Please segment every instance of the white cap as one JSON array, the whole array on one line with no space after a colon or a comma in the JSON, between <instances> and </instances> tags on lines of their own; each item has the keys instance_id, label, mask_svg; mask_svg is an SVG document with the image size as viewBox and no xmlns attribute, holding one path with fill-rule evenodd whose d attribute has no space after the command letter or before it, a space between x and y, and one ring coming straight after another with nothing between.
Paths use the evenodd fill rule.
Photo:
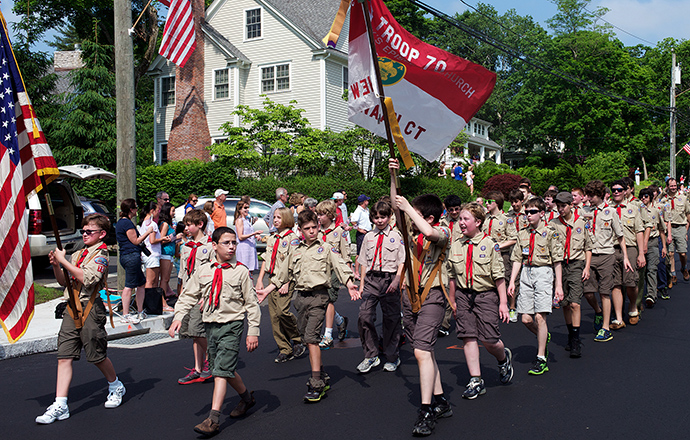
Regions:
<instances>
[{"instance_id":1,"label":"white cap","mask_svg":"<svg viewBox=\"0 0 690 440\"><path fill-rule=\"evenodd\" d=\"M335 192L332 197L333 200L344 200L344 195L340 192Z\"/></svg>"},{"instance_id":2,"label":"white cap","mask_svg":"<svg viewBox=\"0 0 690 440\"><path fill-rule=\"evenodd\" d=\"M230 193L229 192L221 189L217 189L215 192L215 196L216 198L222 195L226 195Z\"/></svg>"}]
</instances>

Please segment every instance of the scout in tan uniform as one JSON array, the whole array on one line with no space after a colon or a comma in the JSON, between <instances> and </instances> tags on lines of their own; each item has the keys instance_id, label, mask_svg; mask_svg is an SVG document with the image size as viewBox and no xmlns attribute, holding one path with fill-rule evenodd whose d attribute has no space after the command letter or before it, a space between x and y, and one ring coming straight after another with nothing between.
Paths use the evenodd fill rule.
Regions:
<instances>
[{"instance_id":1,"label":"scout in tan uniform","mask_svg":"<svg viewBox=\"0 0 690 440\"><path fill-rule=\"evenodd\" d=\"M584 217L573 211L572 202L573 198L571 192L559 192L554 199L560 216L550 221L549 226L556 231L564 244L564 250L562 270L564 297L560 304L563 309L564 317L568 331L568 343L565 349L570 351L570 358L581 358L581 348L582 344L580 338L581 310L581 300L584 293L584 282L589 278L590 272L592 242L586 232L586 222Z\"/></svg>"},{"instance_id":2,"label":"scout in tan uniform","mask_svg":"<svg viewBox=\"0 0 690 440\"><path fill-rule=\"evenodd\" d=\"M674 254L678 252L683 276L686 281L690 280L690 275L686 267L687 259L686 255L687 251L687 235L688 225L690 221L690 205L686 196L679 193L676 179L670 178L667 182L667 192L661 201L664 205L665 214L664 219L667 224L667 240L670 264L670 278L668 284L669 289L678 281L675 272L675 263Z\"/></svg>"},{"instance_id":3,"label":"scout in tan uniform","mask_svg":"<svg viewBox=\"0 0 690 440\"><path fill-rule=\"evenodd\" d=\"M403 276L403 287L407 290L403 295L403 322L406 338L411 344L418 364L420 375L421 406L413 430L413 435L420 436L430 435L435 425L436 419L452 415L452 410L444 394L440 375L434 352L434 347L444 314L447 294L444 287L447 283L447 276L442 268L451 235L450 229L437 225L443 210L442 202L438 196L431 194L422 195L415 198L411 204L403 197L398 195L393 181L390 189L394 209L409 218L412 229L412 236L408 245L413 260L412 269L413 273ZM397 170L399 165L397 160L390 158L389 168Z\"/></svg>"},{"instance_id":4,"label":"scout in tan uniform","mask_svg":"<svg viewBox=\"0 0 690 440\"><path fill-rule=\"evenodd\" d=\"M558 301L563 299L561 262L563 257L563 247L557 232L544 226L543 220L545 205L541 198L536 197L525 202L525 211L529 226L518 233L517 241L512 254L513 268L508 291L509 296L514 293L518 273L520 273L520 294L517 304L517 312L522 314L522 323L537 336L538 348L537 357L528 373L534 375L541 375L549 370L547 364L550 335L545 317L551 313L554 298ZM554 287L554 271L555 273L555 290Z\"/></svg>"},{"instance_id":5,"label":"scout in tan uniform","mask_svg":"<svg viewBox=\"0 0 690 440\"><path fill-rule=\"evenodd\" d=\"M203 435L210 436L219 432L219 416L225 397L228 383L242 399L230 414L231 418L243 416L256 402L237 372L238 355L246 316L248 326L246 345L248 352L254 351L258 346L259 329L261 313L249 270L235 259L237 240L234 230L227 227L218 227L212 235L213 242L214 258L211 263L201 264L185 284L176 304L173 321L168 332L172 338L180 328L185 315L202 300L202 316L208 341L208 353L210 369L214 379L214 388L210 414L203 422L195 426L194 430Z\"/></svg>"},{"instance_id":6,"label":"scout in tan uniform","mask_svg":"<svg viewBox=\"0 0 690 440\"><path fill-rule=\"evenodd\" d=\"M104 287L108 269L108 250L103 241L110 229L110 221L103 214L92 214L85 217L82 224L82 237L86 248L73 254L70 261L66 260L65 251L56 249L50 252L49 257L56 279L60 285L68 285L60 265L69 272L73 290L77 292L82 311L78 318L79 324L75 323L74 314L69 307L63 314L61 327L58 336L58 364L55 402L49 406L44 414L36 418L37 424L49 424L57 420L64 420L70 417L67 401L70 384L72 379L73 361L79 359L83 347L88 361L98 367L109 383L109 393L105 404L105 408L117 408L121 403L126 389L117 377L112 363L107 356L107 335L105 330L106 312L98 292ZM66 289L65 296L69 295Z\"/></svg>"},{"instance_id":7,"label":"scout in tan uniform","mask_svg":"<svg viewBox=\"0 0 690 440\"><path fill-rule=\"evenodd\" d=\"M321 202L317 205L316 210L320 228L320 233L322 240L339 251L350 267L349 258L350 253L349 246L347 239L347 233L341 225L335 227L336 212L337 206L333 200L328 199ZM340 285L335 272L333 272L329 292L329 303L326 312L324 335L318 346L323 350L332 348L333 340L332 334L334 321L338 327L338 337L340 341L344 340L347 334L347 330L348 318L338 314L335 308L335 302L337 301Z\"/></svg>"},{"instance_id":8,"label":"scout in tan uniform","mask_svg":"<svg viewBox=\"0 0 690 440\"><path fill-rule=\"evenodd\" d=\"M558 191L550 189L545 192L543 200L544 200L546 208L544 219L546 225L548 225L553 219L558 217L559 214L557 208L555 201Z\"/></svg>"},{"instance_id":9,"label":"scout in tan uniform","mask_svg":"<svg viewBox=\"0 0 690 440\"><path fill-rule=\"evenodd\" d=\"M512 236L516 238L519 231L528 227L527 217L525 216L523 205L526 200L525 191L522 190L528 187L521 186L521 189L513 190L509 193L509 201L511 208L506 215L507 219L508 227ZM509 304L510 322L517 322L516 300L519 295L519 285L517 285L514 294L508 297ZM509 280L512 273L512 261L510 264L510 272L505 276ZM509 248L512 256L512 247Z\"/></svg>"},{"instance_id":10,"label":"scout in tan uniform","mask_svg":"<svg viewBox=\"0 0 690 440\"><path fill-rule=\"evenodd\" d=\"M294 224L294 217L289 208L283 207L275 210L273 218L273 225L277 230L268 238L266 250L256 286L257 295L260 303L268 296L268 307L274 339L280 351L274 361L278 363L283 363L303 355L306 350L297 326L297 319L290 310L294 289L294 283L287 283L281 284L278 275L287 264L289 257L294 249L299 244L299 240L293 230ZM269 274L269 284L264 290L263 285L264 274Z\"/></svg>"},{"instance_id":11,"label":"scout in tan uniform","mask_svg":"<svg viewBox=\"0 0 690 440\"><path fill-rule=\"evenodd\" d=\"M646 265L638 287L640 293L644 293L645 283L647 287L647 291L644 302L647 308L653 308L657 300L657 276L660 259L658 243L660 237L663 245L661 257L665 258L667 253L666 240L666 225L659 210L653 202L654 198L654 192L649 188L645 188L640 191L639 196L641 202L648 215L650 228L649 238L647 244L646 261ZM638 294L638 309L640 307L643 295Z\"/></svg>"},{"instance_id":12,"label":"scout in tan uniform","mask_svg":"<svg viewBox=\"0 0 690 440\"><path fill-rule=\"evenodd\" d=\"M442 216L439 225L447 227L451 230L451 242L459 239L462 235L459 229L458 224L460 211L462 204L462 200L456 195L449 195L444 199L443 203L447 214ZM439 332L439 336L444 337L450 335L450 327L452 315L452 309L449 302L446 305L445 314Z\"/></svg>"},{"instance_id":13,"label":"scout in tan uniform","mask_svg":"<svg viewBox=\"0 0 690 440\"><path fill-rule=\"evenodd\" d=\"M499 321L507 322L509 318L505 282L505 269L500 253L500 246L491 237L481 230L485 217L483 207L476 203L471 203L464 206L460 216L460 225L463 235L461 239L453 242L449 254L448 266L450 302L455 302L457 335L463 342L463 350L471 378L462 396L467 399L473 399L487 392L481 374L478 340L482 342L487 351L497 359L498 363L500 379L503 384L509 383L513 376L512 353L504 344L500 338Z\"/></svg>"},{"instance_id":14,"label":"scout in tan uniform","mask_svg":"<svg viewBox=\"0 0 690 440\"><path fill-rule=\"evenodd\" d=\"M620 221L615 209L604 203L606 188L602 181L594 180L586 184L585 191L592 205L582 211L581 215L587 219L585 227L592 242L592 261L590 267L590 277L585 283L584 292L586 300L595 309L594 331L596 332L595 341L606 342L613 338L610 331L611 303L610 295L614 285L614 267L616 263L615 248L616 242L622 253L625 271L634 271L627 256L627 249ZM601 305L600 307L594 295L598 292L601 298Z\"/></svg>"},{"instance_id":15,"label":"scout in tan uniform","mask_svg":"<svg viewBox=\"0 0 690 440\"><path fill-rule=\"evenodd\" d=\"M404 243L400 234L389 226L392 209L389 203L380 201L371 208L371 217L375 227L365 235L359 258L362 278L359 288L359 296L363 299L359 310L358 327L365 358L356 368L361 373L366 373L379 364L379 337L375 327L377 305L381 304L382 318L382 341L383 353L387 361L384 366L384 371L395 372L400 363L399 354L399 345L401 333L400 316L401 312L400 281L405 255Z\"/></svg>"},{"instance_id":16,"label":"scout in tan uniform","mask_svg":"<svg viewBox=\"0 0 690 440\"><path fill-rule=\"evenodd\" d=\"M620 220L627 249L628 260L636 262L636 268L641 268L645 266L645 243L644 238L646 225L643 221L639 202L635 203L625 199L627 183L622 179L612 182L611 187L613 207ZM622 288L625 287L629 302L629 322L632 326L639 322L639 313L637 309L637 284L639 279L638 270L629 271L625 270L622 251L620 247L615 249L616 261L614 268L614 288L612 292L612 301L616 319L611 321L610 330L616 330L626 327L623 318L623 300Z\"/></svg>"},{"instance_id":17,"label":"scout in tan uniform","mask_svg":"<svg viewBox=\"0 0 690 440\"><path fill-rule=\"evenodd\" d=\"M319 237L318 220L315 212L304 210L298 216L298 223L304 238L289 256L288 264L281 268L279 279L282 284L294 280L296 293L294 304L298 313L298 328L308 346L311 374L308 384L308 390L304 397L306 402L319 402L329 388L329 377L323 370L319 345L324 318L329 298L328 294L331 278L331 272L335 271L340 282L347 285L352 300L358 297L357 287L352 282L353 275L351 270L343 259L338 249L328 245Z\"/></svg>"},{"instance_id":18,"label":"scout in tan uniform","mask_svg":"<svg viewBox=\"0 0 690 440\"><path fill-rule=\"evenodd\" d=\"M178 278L183 286L200 266L204 264L209 264L213 256L213 248L209 238L205 233L208 217L200 210L190 210L183 219L191 239L181 247L180 266ZM185 376L178 379L179 384L188 384L204 382L212 377L206 360L207 348L206 336L200 306L192 308L182 321L182 326L179 333L180 338L192 338L195 364L193 369Z\"/></svg>"}]
</instances>

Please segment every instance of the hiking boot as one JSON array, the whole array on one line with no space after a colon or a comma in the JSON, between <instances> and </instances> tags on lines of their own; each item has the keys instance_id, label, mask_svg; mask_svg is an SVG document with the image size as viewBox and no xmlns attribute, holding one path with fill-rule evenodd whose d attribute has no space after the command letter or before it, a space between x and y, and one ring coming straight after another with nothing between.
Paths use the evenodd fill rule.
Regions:
<instances>
[{"instance_id":1,"label":"hiking boot","mask_svg":"<svg viewBox=\"0 0 690 440\"><path fill-rule=\"evenodd\" d=\"M347 331L348 323L349 321L347 317L343 317L343 321L342 325L337 326L338 330L338 339L339 341L343 341L347 336Z\"/></svg>"},{"instance_id":2,"label":"hiking boot","mask_svg":"<svg viewBox=\"0 0 690 440\"><path fill-rule=\"evenodd\" d=\"M198 433L207 437L215 435L220 431L218 423L214 422L209 418L206 418L203 422L199 424L194 427L194 431Z\"/></svg>"},{"instance_id":3,"label":"hiking boot","mask_svg":"<svg viewBox=\"0 0 690 440\"><path fill-rule=\"evenodd\" d=\"M517 321L517 311L514 309L510 309L509 312L509 321L512 323L516 323Z\"/></svg>"},{"instance_id":4,"label":"hiking boot","mask_svg":"<svg viewBox=\"0 0 690 440\"><path fill-rule=\"evenodd\" d=\"M278 355L274 360L275 363L283 363L288 361L294 358L294 356L291 352L291 354L286 354L281 352Z\"/></svg>"},{"instance_id":5,"label":"hiking boot","mask_svg":"<svg viewBox=\"0 0 690 440\"><path fill-rule=\"evenodd\" d=\"M656 300L655 298L651 296L647 296L645 299L645 307L649 309L652 309L654 306L656 302Z\"/></svg>"},{"instance_id":6,"label":"hiking boot","mask_svg":"<svg viewBox=\"0 0 690 440\"><path fill-rule=\"evenodd\" d=\"M593 325L594 333L598 333L601 329L603 325L603 314L599 313L595 313Z\"/></svg>"},{"instance_id":7,"label":"hiking boot","mask_svg":"<svg viewBox=\"0 0 690 440\"><path fill-rule=\"evenodd\" d=\"M541 375L549 371L549 369L547 365L547 361L537 358L532 365L532 367L528 370L528 374L533 375Z\"/></svg>"},{"instance_id":8,"label":"hiking boot","mask_svg":"<svg viewBox=\"0 0 690 440\"><path fill-rule=\"evenodd\" d=\"M322 339L319 344L319 348L322 350L327 350L333 347L333 338L331 337L323 336Z\"/></svg>"},{"instance_id":9,"label":"hiking boot","mask_svg":"<svg viewBox=\"0 0 690 440\"><path fill-rule=\"evenodd\" d=\"M293 358L298 358L302 356L306 351L306 347L304 344L300 343L295 343L297 344L293 344Z\"/></svg>"},{"instance_id":10,"label":"hiking boot","mask_svg":"<svg viewBox=\"0 0 690 440\"><path fill-rule=\"evenodd\" d=\"M380 364L380 360L378 356L377 356L370 358L366 358L357 366L357 370L361 373L368 373L371 369L372 368L377 366Z\"/></svg>"},{"instance_id":11,"label":"hiking boot","mask_svg":"<svg viewBox=\"0 0 690 440\"><path fill-rule=\"evenodd\" d=\"M573 338L571 334L568 334L568 341L565 347L564 347L566 351L571 351L572 344L573 340Z\"/></svg>"},{"instance_id":12,"label":"hiking boot","mask_svg":"<svg viewBox=\"0 0 690 440\"><path fill-rule=\"evenodd\" d=\"M305 402L317 402L321 400L327 390L326 384L323 380L310 378L307 384L308 390L304 397Z\"/></svg>"},{"instance_id":13,"label":"hiking boot","mask_svg":"<svg viewBox=\"0 0 690 440\"><path fill-rule=\"evenodd\" d=\"M506 358L503 364L498 363L499 370L500 380L502 384L506 384L510 382L513 376L514 372L512 362L512 353L509 348L505 347L504 350Z\"/></svg>"},{"instance_id":14,"label":"hiking boot","mask_svg":"<svg viewBox=\"0 0 690 440\"><path fill-rule=\"evenodd\" d=\"M118 387L113 390L110 390L105 403L105 408L115 408L119 406L122 402L122 398L126 392L125 386L121 383Z\"/></svg>"},{"instance_id":15,"label":"hiking boot","mask_svg":"<svg viewBox=\"0 0 690 440\"><path fill-rule=\"evenodd\" d=\"M683 277L683 279L686 281L690 280L690 274L687 269L683 269L681 270Z\"/></svg>"},{"instance_id":16,"label":"hiking boot","mask_svg":"<svg viewBox=\"0 0 690 440\"><path fill-rule=\"evenodd\" d=\"M399 357L393 362L386 362L383 367L384 371L391 372L395 372L400 364L401 362Z\"/></svg>"},{"instance_id":17,"label":"hiking boot","mask_svg":"<svg viewBox=\"0 0 690 440\"><path fill-rule=\"evenodd\" d=\"M202 378L200 373L194 369L189 369L188 368L189 372L186 376L178 379L178 383L181 384L189 384L203 382L207 379L206 378Z\"/></svg>"},{"instance_id":18,"label":"hiking boot","mask_svg":"<svg viewBox=\"0 0 690 440\"><path fill-rule=\"evenodd\" d=\"M486 393L485 385L483 379L479 379L472 377L466 387L466 390L462 393L462 398L472 400L476 398L480 395L482 395Z\"/></svg>"},{"instance_id":19,"label":"hiking boot","mask_svg":"<svg viewBox=\"0 0 690 440\"><path fill-rule=\"evenodd\" d=\"M594 339L597 342L605 342L609 341L613 339L613 337L610 331L602 328L597 334Z\"/></svg>"},{"instance_id":20,"label":"hiking boot","mask_svg":"<svg viewBox=\"0 0 690 440\"><path fill-rule=\"evenodd\" d=\"M669 289L673 287L673 285L677 284L677 276L672 274L670 282L668 283L668 287Z\"/></svg>"},{"instance_id":21,"label":"hiking boot","mask_svg":"<svg viewBox=\"0 0 690 440\"><path fill-rule=\"evenodd\" d=\"M57 420L65 420L70 417L69 409L67 405L61 405L55 402L49 406L43 415L36 417L35 422L38 424L50 424Z\"/></svg>"},{"instance_id":22,"label":"hiking boot","mask_svg":"<svg viewBox=\"0 0 690 440\"><path fill-rule=\"evenodd\" d=\"M571 346L570 357L571 358L580 358L581 356L581 350L582 344L580 339L579 338L577 339L573 339Z\"/></svg>"},{"instance_id":23,"label":"hiking boot","mask_svg":"<svg viewBox=\"0 0 690 440\"><path fill-rule=\"evenodd\" d=\"M429 412L422 409L420 409L418 413L417 419L414 425L412 432L413 436L427 436L431 435L435 425L435 417L433 412Z\"/></svg>"},{"instance_id":24,"label":"hiking boot","mask_svg":"<svg viewBox=\"0 0 690 440\"><path fill-rule=\"evenodd\" d=\"M442 403L435 402L432 406L435 418L436 419L451 417L453 414L452 408L449 402L447 400Z\"/></svg>"},{"instance_id":25,"label":"hiking boot","mask_svg":"<svg viewBox=\"0 0 690 440\"><path fill-rule=\"evenodd\" d=\"M610 324L610 330L617 330L622 329L626 327L626 324L623 322L616 320L612 320Z\"/></svg>"},{"instance_id":26,"label":"hiking boot","mask_svg":"<svg viewBox=\"0 0 690 440\"><path fill-rule=\"evenodd\" d=\"M249 409L256 405L256 401L253 395L253 390L250 394L250 401L246 402L241 399L237 406L231 411L230 416L234 418L240 417L245 415Z\"/></svg>"}]
</instances>

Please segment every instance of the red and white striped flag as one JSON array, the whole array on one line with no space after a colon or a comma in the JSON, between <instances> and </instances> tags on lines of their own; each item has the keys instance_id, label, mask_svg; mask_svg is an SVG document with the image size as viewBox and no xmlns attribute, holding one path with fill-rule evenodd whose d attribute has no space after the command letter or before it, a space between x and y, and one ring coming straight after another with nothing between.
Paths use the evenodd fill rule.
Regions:
<instances>
[{"instance_id":1,"label":"red and white striped flag","mask_svg":"<svg viewBox=\"0 0 690 440\"><path fill-rule=\"evenodd\" d=\"M181 68L185 65L187 61L196 47L196 43L192 5L190 0L161 0L164 5L169 6L169 10L165 25L161 44L159 54L171 61Z\"/></svg>"},{"instance_id":2,"label":"red and white striped flag","mask_svg":"<svg viewBox=\"0 0 690 440\"><path fill-rule=\"evenodd\" d=\"M0 15L1 27L0 34L0 180L2 187L0 191L0 262L0 322L10 342L14 343L25 333L34 311L34 293L30 249L28 241L28 212L25 208L27 196L41 189L41 175L48 184L60 174L50 149L34 115L8 38L4 17Z\"/></svg>"},{"instance_id":3,"label":"red and white striped flag","mask_svg":"<svg viewBox=\"0 0 690 440\"><path fill-rule=\"evenodd\" d=\"M683 148L684 151L690 155L690 144L686 143Z\"/></svg>"}]
</instances>

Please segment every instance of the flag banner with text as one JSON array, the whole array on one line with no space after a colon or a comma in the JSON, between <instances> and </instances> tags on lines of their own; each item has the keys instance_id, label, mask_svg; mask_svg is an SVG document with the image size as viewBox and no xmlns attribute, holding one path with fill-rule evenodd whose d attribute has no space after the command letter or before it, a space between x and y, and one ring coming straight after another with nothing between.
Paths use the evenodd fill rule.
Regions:
<instances>
[{"instance_id":1,"label":"flag banner with text","mask_svg":"<svg viewBox=\"0 0 690 440\"><path fill-rule=\"evenodd\" d=\"M393 98L400 128L410 151L418 154L430 161L436 160L444 149L450 144L491 95L496 81L496 74L483 67L423 42L412 35L399 25L381 0L368 0L369 13L385 96ZM364 14L365 3L360 4L358 0L352 0L350 14L348 74L349 83L348 100L349 105L348 120L382 137L387 137L383 121L384 113L380 105L379 95Z\"/></svg>"}]
</instances>

